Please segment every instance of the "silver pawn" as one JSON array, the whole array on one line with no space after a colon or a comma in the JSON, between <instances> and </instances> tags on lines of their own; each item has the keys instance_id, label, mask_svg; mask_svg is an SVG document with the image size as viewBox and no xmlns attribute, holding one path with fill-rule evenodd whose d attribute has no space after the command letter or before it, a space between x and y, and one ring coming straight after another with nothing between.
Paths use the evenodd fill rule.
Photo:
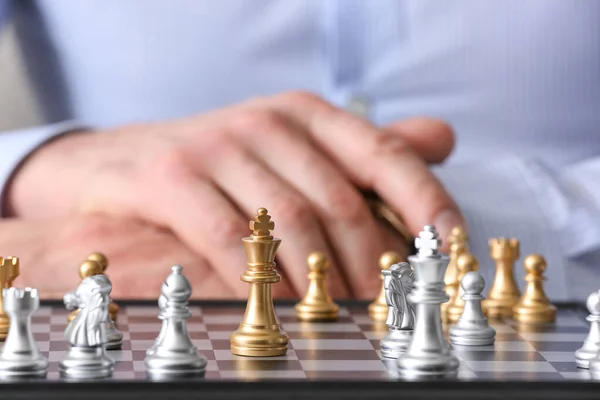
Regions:
<instances>
[{"instance_id":1,"label":"silver pawn","mask_svg":"<svg viewBox=\"0 0 600 400\"><path fill-rule=\"evenodd\" d=\"M198 351L189 338L187 327L187 320L191 315L187 306L191 293L191 285L187 279L182 273L182 267L177 265L172 267L172 271L165 281L162 286L162 294L166 299L166 304L163 315L163 322L162 335L151 354L145 357L145 364L148 374L152 378L167 378L171 376L190 375L204 375L207 361Z\"/></svg>"},{"instance_id":2,"label":"silver pawn","mask_svg":"<svg viewBox=\"0 0 600 400\"><path fill-rule=\"evenodd\" d=\"M160 342L164 336L166 329L165 329L167 325L164 323L162 323L160 331L155 341L151 347L147 349L146 354L148 356L153 355L155 351L157 346ZM158 304L159 310L158 319L164 320L164 311L167 304L167 300L165 296L161 294L158 300Z\"/></svg>"},{"instance_id":3,"label":"silver pawn","mask_svg":"<svg viewBox=\"0 0 600 400\"><path fill-rule=\"evenodd\" d=\"M30 288L20 289L13 287L2 289L4 309L9 316L10 324L6 340L0 356L0 377L4 378L27 377L42 377L46 375L48 366L48 360L40 354L35 342L31 329L31 316L39 307L39 295L37 289Z\"/></svg>"},{"instance_id":4,"label":"silver pawn","mask_svg":"<svg viewBox=\"0 0 600 400\"><path fill-rule=\"evenodd\" d=\"M461 286L464 292L462 298L465 302L464 310L456 324L450 328L449 333L450 342L454 345L467 346L484 346L493 345L495 341L496 332L494 328L488 325L488 321L482 310L481 302L484 298L481 294L485 286L485 281L482 275L476 271L471 271L466 273L461 281Z\"/></svg>"},{"instance_id":5,"label":"silver pawn","mask_svg":"<svg viewBox=\"0 0 600 400\"><path fill-rule=\"evenodd\" d=\"M579 349L575 351L575 358L577 367L586 369L589 368L590 359L594 358L600 350L600 290L592 293L588 296L586 304L590 315L586 318L590 323L590 329L588 334L583 343L583 346Z\"/></svg>"},{"instance_id":6,"label":"silver pawn","mask_svg":"<svg viewBox=\"0 0 600 400\"><path fill-rule=\"evenodd\" d=\"M457 377L459 363L457 357L450 352L443 335L441 316L441 304L448 301L449 297L444 290L444 276L449 260L449 256L440 254L441 241L433 225L426 225L424 229L415 240L415 244L418 251L417 255L409 256L408 260L413 267L416 277L413 290L407 299L414 305L416 312L416 320L413 335L413 339L407 351L398 358L397 363L400 377L411 379Z\"/></svg>"},{"instance_id":7,"label":"silver pawn","mask_svg":"<svg viewBox=\"0 0 600 400\"><path fill-rule=\"evenodd\" d=\"M97 379L112 376L115 361L107 355L106 350L107 337L106 332L106 323L108 319L108 305L110 301L109 295L112 289L112 283L103 273L85 278L75 292L67 293L64 298L65 305L70 309L76 308L80 309L75 318L70 322L65 330L65 337L71 346L66 356L59 364L60 375L70 379Z\"/></svg>"},{"instance_id":8,"label":"silver pawn","mask_svg":"<svg viewBox=\"0 0 600 400\"><path fill-rule=\"evenodd\" d=\"M395 359L405 352L410 344L412 338L415 315L413 308L406 296L411 292L414 280L414 272L408 263L404 263L393 264L389 269L381 271L384 277L384 286L388 308L388 316L386 323L389 328L389 333L381 340L380 345L381 355L386 358Z\"/></svg>"}]
</instances>

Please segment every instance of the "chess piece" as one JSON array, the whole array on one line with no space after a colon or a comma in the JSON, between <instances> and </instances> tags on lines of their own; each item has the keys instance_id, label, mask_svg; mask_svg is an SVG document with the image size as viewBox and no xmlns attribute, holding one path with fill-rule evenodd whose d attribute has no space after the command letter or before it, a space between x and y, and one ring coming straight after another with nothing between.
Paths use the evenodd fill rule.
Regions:
<instances>
[{"instance_id":1,"label":"chess piece","mask_svg":"<svg viewBox=\"0 0 600 400\"><path fill-rule=\"evenodd\" d=\"M462 298L464 302L464 308L462 313L456 324L449 329L449 335L450 341L453 345L470 346L485 346L492 345L495 340L496 332L494 328L489 325L487 319L483 313L481 302L484 298L481 294L485 286L485 281L482 275L477 271L469 271L464 274L461 280Z\"/></svg>"},{"instance_id":2,"label":"chess piece","mask_svg":"<svg viewBox=\"0 0 600 400\"><path fill-rule=\"evenodd\" d=\"M490 239L489 244L490 257L496 262L496 273L490 290L486 299L482 302L482 306L484 313L488 318L494 319L511 318L514 306L519 300L520 292L515 280L513 267L520 254L519 240L513 239L503 238Z\"/></svg>"},{"instance_id":3,"label":"chess piece","mask_svg":"<svg viewBox=\"0 0 600 400\"><path fill-rule=\"evenodd\" d=\"M455 226L452 230L448 238L449 248L449 262L446 270L444 279L445 285L445 290L450 299L449 302L442 303L441 308L441 316L443 321L447 321L447 309L450 304L459 291L460 280L457 265L458 256L468 251L468 238L464 229L459 226Z\"/></svg>"},{"instance_id":4,"label":"chess piece","mask_svg":"<svg viewBox=\"0 0 600 400\"><path fill-rule=\"evenodd\" d=\"M22 290L13 287L2 290L4 308L10 317L10 328L4 345L0 354L0 378L29 377L43 377L47 374L48 360L41 355L36 345L31 328L31 316L39 307L39 295L37 289L27 288Z\"/></svg>"},{"instance_id":5,"label":"chess piece","mask_svg":"<svg viewBox=\"0 0 600 400\"><path fill-rule=\"evenodd\" d=\"M382 271L384 278L384 287L386 298L386 304L389 304L386 323L389 328L389 332L380 342L381 355L386 358L397 358L406 351L412 339L415 317L413 306L407 299L413 288L414 278L414 272L409 263L401 262L403 263L397 263Z\"/></svg>"},{"instance_id":6,"label":"chess piece","mask_svg":"<svg viewBox=\"0 0 600 400\"><path fill-rule=\"evenodd\" d=\"M542 283L545 279L543 275L546 268L546 261L540 254L533 254L526 257L524 261L524 266L527 273L525 277L526 285L525 291L513 309L513 318L520 323L529 324L538 324L551 323L556 320L556 307L550 303L544 292Z\"/></svg>"},{"instance_id":7,"label":"chess piece","mask_svg":"<svg viewBox=\"0 0 600 400\"><path fill-rule=\"evenodd\" d=\"M64 302L67 309L73 309L78 306L80 310L72 321L67 326L64 335L70 346L67 355L59 362L59 369L61 376L70 379L97 379L109 377L113 374L115 361L107 355L106 348L107 339L106 332L106 325L108 314L109 295L112 289L112 285L109 279L103 273L85 278L75 291L67 293L64 297Z\"/></svg>"},{"instance_id":8,"label":"chess piece","mask_svg":"<svg viewBox=\"0 0 600 400\"><path fill-rule=\"evenodd\" d=\"M101 273L105 274L108 267L108 260L104 253L98 252L94 252L88 256L87 260L96 261L101 267ZM108 310L110 316L112 321L116 322L117 320L119 310L119 306L111 299Z\"/></svg>"},{"instance_id":9,"label":"chess piece","mask_svg":"<svg viewBox=\"0 0 600 400\"><path fill-rule=\"evenodd\" d=\"M12 287L13 281L18 277L20 272L19 265L19 258L10 256L5 258L0 257L0 290ZM7 336L9 329L10 321L9 317L5 311L3 305L2 300L0 295L0 339L4 340Z\"/></svg>"},{"instance_id":10,"label":"chess piece","mask_svg":"<svg viewBox=\"0 0 600 400\"><path fill-rule=\"evenodd\" d=\"M449 261L449 257L440 253L441 241L433 225L426 225L423 230L415 240L415 245L418 251L416 255L409 256L408 260L415 272L415 279L414 288L407 298L414 305L416 313L416 320L413 333L413 338L406 352L397 359L399 377L410 379L452 377L456 377L459 365L458 359L451 353L443 336L440 305L449 299L444 289L444 274Z\"/></svg>"},{"instance_id":11,"label":"chess piece","mask_svg":"<svg viewBox=\"0 0 600 400\"><path fill-rule=\"evenodd\" d=\"M96 261L87 259L80 264L79 271L79 275L82 281L86 278L95 275L102 274L103 269L100 263ZM76 309L69 314L67 318L67 322L71 322L76 316L80 309Z\"/></svg>"},{"instance_id":12,"label":"chess piece","mask_svg":"<svg viewBox=\"0 0 600 400\"><path fill-rule=\"evenodd\" d=\"M324 254L319 252L314 252L309 255L307 262L309 270L308 278L310 283L305 297L295 307L297 319L301 321L333 321L337 320L339 310L339 306L335 304L328 293L326 285L326 274L329 267L329 263Z\"/></svg>"},{"instance_id":13,"label":"chess piece","mask_svg":"<svg viewBox=\"0 0 600 400\"><path fill-rule=\"evenodd\" d=\"M171 272L162 285L161 294L164 298L164 309L162 313L162 328L153 350L145 358L146 372L153 378L163 378L171 376L194 375L203 375L206 369L207 361L198 351L191 341L187 328L187 320L191 315L188 308L188 301L192 293L191 284L183 274L181 266L176 265L171 268Z\"/></svg>"},{"instance_id":14,"label":"chess piece","mask_svg":"<svg viewBox=\"0 0 600 400\"><path fill-rule=\"evenodd\" d=\"M107 337L106 350L116 350L121 349L122 345L123 335L117 328L109 313L106 324L106 335ZM103 274L102 263L89 259L81 263L79 270L80 277L84 279L88 277ZM67 321L71 322L80 311L79 307L68 315ZM111 304L109 303L109 309Z\"/></svg>"},{"instance_id":15,"label":"chess piece","mask_svg":"<svg viewBox=\"0 0 600 400\"><path fill-rule=\"evenodd\" d=\"M386 294L384 286L384 277L382 273L381 280L382 278L382 285L378 296L368 307L368 313L371 319L375 322L381 323L385 322L388 315L388 304L386 300ZM392 264L401 263L400 256L395 252L390 251L383 253L379 260L379 266L382 272L390 268Z\"/></svg>"},{"instance_id":16,"label":"chess piece","mask_svg":"<svg viewBox=\"0 0 600 400\"><path fill-rule=\"evenodd\" d=\"M465 302L462 297L465 294L461 287L459 290L454 292L454 297L451 297L448 303L446 319L448 323L454 324L458 321L462 314L465 306ZM464 276L469 272L478 270L478 263L476 257L470 253L463 253L458 258L456 264L459 282L461 282Z\"/></svg>"},{"instance_id":17,"label":"chess piece","mask_svg":"<svg viewBox=\"0 0 600 400\"><path fill-rule=\"evenodd\" d=\"M164 323L161 324L161 329L154 343L151 347L146 350L146 355L149 356L154 354L157 346L162 340L165 334L167 325ZM161 294L158 300L158 304L159 310L158 319L162 321L164 320L166 305L167 307L167 298Z\"/></svg>"},{"instance_id":18,"label":"chess piece","mask_svg":"<svg viewBox=\"0 0 600 400\"><path fill-rule=\"evenodd\" d=\"M275 315L272 297L272 284L280 282L280 276L275 269L275 254L282 240L271 236L270 230L274 230L274 224L266 208L259 208L253 221L248 224L253 233L242 240L248 259L247 264L248 268L241 276L241 280L250 284L249 293L245 314L239 327L230 337L230 347L232 354L243 356L257 357L266 356L280 356L286 354L289 339L287 335L281 328Z\"/></svg>"},{"instance_id":19,"label":"chess piece","mask_svg":"<svg viewBox=\"0 0 600 400\"><path fill-rule=\"evenodd\" d=\"M589 361L599 353L600 349L600 290L591 293L588 297L586 304L590 315L586 318L590 323L590 329L588 334L583 343L583 346L575 352L576 363L577 367L586 369L589 368Z\"/></svg>"}]
</instances>

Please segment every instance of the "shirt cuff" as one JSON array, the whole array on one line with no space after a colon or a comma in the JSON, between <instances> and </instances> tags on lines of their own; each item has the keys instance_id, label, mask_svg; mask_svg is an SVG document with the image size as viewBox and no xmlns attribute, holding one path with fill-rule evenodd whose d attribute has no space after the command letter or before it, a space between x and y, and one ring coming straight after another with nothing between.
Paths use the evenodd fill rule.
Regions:
<instances>
[{"instance_id":1,"label":"shirt cuff","mask_svg":"<svg viewBox=\"0 0 600 400\"><path fill-rule=\"evenodd\" d=\"M554 177L540 163L509 156L493 160L486 160L475 164L451 165L433 168L433 171L464 212L468 230L470 251L478 258L481 272L486 282L486 294L491 287L495 273L495 264L489 255L489 239L500 237L514 237L520 241L520 257L514 268L514 276L522 292L525 286L523 261L527 255L534 253L541 254L547 262L545 289L547 296L553 301L567 301L572 297L568 290L565 267L567 258L564 237L566 228L570 222L572 206Z\"/></svg>"},{"instance_id":2,"label":"shirt cuff","mask_svg":"<svg viewBox=\"0 0 600 400\"><path fill-rule=\"evenodd\" d=\"M3 132L0 133L0 148L4 151L0 163L0 218L6 218L3 214L6 198L7 187L12 177L27 157L44 144L57 137L73 131L88 128L77 122L69 120L53 124L13 131Z\"/></svg>"}]
</instances>

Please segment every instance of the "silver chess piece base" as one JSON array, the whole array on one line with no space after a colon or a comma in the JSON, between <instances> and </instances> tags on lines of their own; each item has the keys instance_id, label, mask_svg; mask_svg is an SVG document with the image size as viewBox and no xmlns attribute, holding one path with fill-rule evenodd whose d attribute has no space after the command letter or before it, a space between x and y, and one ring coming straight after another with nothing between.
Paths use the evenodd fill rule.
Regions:
<instances>
[{"instance_id":1,"label":"silver chess piece base","mask_svg":"<svg viewBox=\"0 0 600 400\"><path fill-rule=\"evenodd\" d=\"M118 350L122 348L123 334L119 331L118 331L113 320L109 317L106 323L106 334L107 342L105 346L107 350Z\"/></svg>"},{"instance_id":2,"label":"silver chess piece base","mask_svg":"<svg viewBox=\"0 0 600 400\"><path fill-rule=\"evenodd\" d=\"M156 348L146 360L147 374L153 378L165 378L173 376L195 375L201 375L205 374L207 362L205 358L194 348L187 351L178 352L170 351L162 351Z\"/></svg>"},{"instance_id":3,"label":"silver chess piece base","mask_svg":"<svg viewBox=\"0 0 600 400\"><path fill-rule=\"evenodd\" d=\"M115 361L106 354L104 347L100 346L92 347L78 347L72 346L66 356L59 364L61 376L68 378L79 379L99 379L109 377L113 374Z\"/></svg>"},{"instance_id":4,"label":"silver chess piece base","mask_svg":"<svg viewBox=\"0 0 600 400\"><path fill-rule=\"evenodd\" d=\"M413 335L413 329L408 329L406 330L390 330L388 334L382 339L380 343L380 347L381 355L386 358L396 359L405 352L410 345Z\"/></svg>"}]
</instances>

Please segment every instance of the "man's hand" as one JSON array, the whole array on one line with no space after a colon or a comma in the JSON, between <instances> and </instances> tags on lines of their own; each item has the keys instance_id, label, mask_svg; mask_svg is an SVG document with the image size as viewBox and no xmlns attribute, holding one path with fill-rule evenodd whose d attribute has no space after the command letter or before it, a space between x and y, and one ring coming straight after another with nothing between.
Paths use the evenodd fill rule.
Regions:
<instances>
[{"instance_id":1,"label":"man's hand","mask_svg":"<svg viewBox=\"0 0 600 400\"><path fill-rule=\"evenodd\" d=\"M52 218L91 213L131 220L169 231L187 248L204 259L206 275L213 271L235 296L246 297L248 287L238 279L246 267L246 258L240 239L249 234L248 223L258 207L267 207L275 223L274 235L283 239L278 255L278 265L295 296L303 295L307 287L306 258L311 251L323 251L331 260L329 287L334 297L372 298L380 286L377 258L387 250L406 251L398 239L378 225L360 194L360 189L374 190L397 211L415 235L426 223L434 223L445 238L452 226L461 222L458 208L428 168L428 163L441 162L450 152L453 144L452 133L448 126L438 121L419 119L402 122L380 129L307 93L287 93L282 95L256 99L208 114L156 124L127 126L103 132L84 132L65 136L43 147L32 156L15 177L9 192L9 211L21 218ZM185 257L169 254L164 265L185 264ZM103 251L115 258L99 245L91 245L90 251ZM143 250L133 247L127 252L144 254ZM160 271L152 271L150 279L156 279Z\"/></svg>"}]
</instances>

